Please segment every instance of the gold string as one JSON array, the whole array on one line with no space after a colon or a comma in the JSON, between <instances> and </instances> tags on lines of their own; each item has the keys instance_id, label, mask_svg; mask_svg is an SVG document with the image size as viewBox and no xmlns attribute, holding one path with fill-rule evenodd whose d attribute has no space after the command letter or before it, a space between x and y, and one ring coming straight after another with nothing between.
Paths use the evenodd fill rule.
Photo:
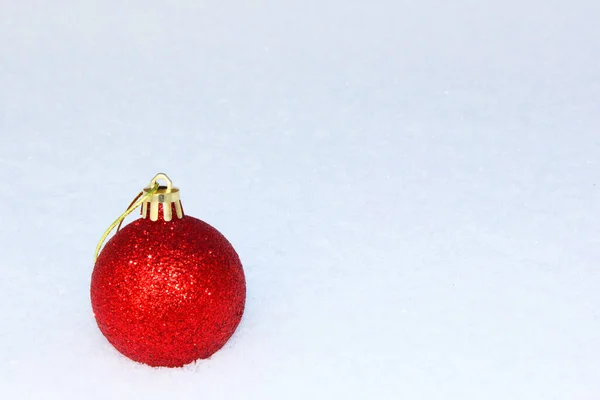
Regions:
<instances>
[{"instance_id":1,"label":"gold string","mask_svg":"<svg viewBox=\"0 0 600 400\"><path fill-rule=\"evenodd\" d=\"M154 185L147 193L143 195L143 191L136 197L124 213L119 216L108 228L104 233L97 246L95 252L94 259L94 263L98 258L98 256L103 245L106 239L111 232L117 225L120 227L124 219L156 192L159 188L158 182L154 184Z\"/></svg>"},{"instance_id":2,"label":"gold string","mask_svg":"<svg viewBox=\"0 0 600 400\"><path fill-rule=\"evenodd\" d=\"M143 194L143 191L137 195L127 207L127 209L128 209L134 205ZM118 233L119 232L124 221L124 218L122 218L116 229L116 233Z\"/></svg>"}]
</instances>

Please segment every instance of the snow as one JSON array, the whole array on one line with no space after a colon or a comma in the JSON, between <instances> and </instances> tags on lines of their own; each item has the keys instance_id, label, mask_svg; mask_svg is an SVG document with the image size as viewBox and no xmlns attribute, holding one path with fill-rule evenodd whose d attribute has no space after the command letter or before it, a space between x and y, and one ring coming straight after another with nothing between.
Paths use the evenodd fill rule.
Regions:
<instances>
[{"instance_id":1,"label":"snow","mask_svg":"<svg viewBox=\"0 0 600 400\"><path fill-rule=\"evenodd\" d=\"M5 399L545 399L597 399L600 395L600 185L600 3L593 1L552 2L539 0L488 2L465 0L382 1L220 1L44 2L0 1L0 172L4 181L0 223L0 398ZM93 251L103 231L157 172L166 172L181 189L186 212L213 224L231 240L244 263L248 286L247 311L232 341L211 358L180 369L153 369L124 358L110 346L98 330L91 311L89 289Z\"/></svg>"}]
</instances>

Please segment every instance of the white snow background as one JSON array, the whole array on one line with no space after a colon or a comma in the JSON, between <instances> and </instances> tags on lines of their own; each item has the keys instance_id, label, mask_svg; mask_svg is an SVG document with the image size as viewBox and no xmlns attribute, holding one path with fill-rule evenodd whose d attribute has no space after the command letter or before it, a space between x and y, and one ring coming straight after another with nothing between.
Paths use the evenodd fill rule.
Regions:
<instances>
[{"instance_id":1,"label":"white snow background","mask_svg":"<svg viewBox=\"0 0 600 400\"><path fill-rule=\"evenodd\" d=\"M600 398L600 5L598 1L503 0L343 1L20 1L0 0L0 171L3 182L0 215L0 399L28 399L592 399ZM233 243L244 263L248 287L247 307L242 324L229 343L213 357L179 369L154 369L128 360L112 348L97 329L88 293L95 246L102 233L157 172L167 172L180 189L187 213L211 223Z\"/></svg>"}]
</instances>

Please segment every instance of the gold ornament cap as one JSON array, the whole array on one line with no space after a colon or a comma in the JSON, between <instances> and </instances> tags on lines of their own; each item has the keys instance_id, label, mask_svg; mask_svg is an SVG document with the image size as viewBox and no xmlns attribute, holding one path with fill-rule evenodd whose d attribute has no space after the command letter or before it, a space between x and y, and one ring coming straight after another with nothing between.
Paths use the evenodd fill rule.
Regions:
<instances>
[{"instance_id":1,"label":"gold ornament cap","mask_svg":"<svg viewBox=\"0 0 600 400\"><path fill-rule=\"evenodd\" d=\"M161 210L164 221L172 221L175 215L176 219L182 219L184 215L180 197L180 192L178 188L173 187L171 179L165 173L158 173L152 180L149 186L143 189L143 193L147 199L142 204L141 214L144 219L148 218L152 221L158 221ZM166 185L161 185L157 182L160 180L166 182ZM156 190L156 184L159 184L158 188ZM152 190L153 192L149 194Z\"/></svg>"}]
</instances>

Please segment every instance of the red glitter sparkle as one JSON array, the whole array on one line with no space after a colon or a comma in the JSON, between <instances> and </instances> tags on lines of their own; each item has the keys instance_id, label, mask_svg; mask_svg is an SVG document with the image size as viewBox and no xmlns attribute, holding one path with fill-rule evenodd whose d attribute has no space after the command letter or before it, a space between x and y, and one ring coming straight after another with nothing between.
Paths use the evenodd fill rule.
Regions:
<instances>
[{"instance_id":1,"label":"red glitter sparkle","mask_svg":"<svg viewBox=\"0 0 600 400\"><path fill-rule=\"evenodd\" d=\"M189 216L168 222L139 219L126 226L107 242L95 265L91 283L91 298L94 314L100 329L111 344L124 355L136 361L153 366L179 367L198 359L208 358L225 344L232 335L241 320L245 304L246 287L243 269L237 253L224 236L207 223Z\"/></svg>"}]
</instances>

